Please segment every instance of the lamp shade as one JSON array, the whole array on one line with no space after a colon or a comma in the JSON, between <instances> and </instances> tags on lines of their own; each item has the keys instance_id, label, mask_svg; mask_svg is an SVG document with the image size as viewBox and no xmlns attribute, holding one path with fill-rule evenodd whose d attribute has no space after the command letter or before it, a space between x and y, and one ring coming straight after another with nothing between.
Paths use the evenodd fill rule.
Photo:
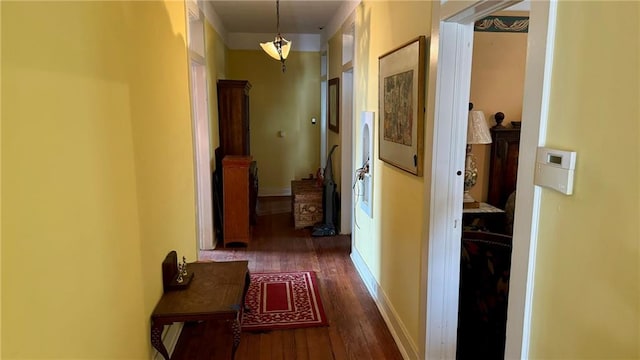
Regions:
<instances>
[{"instance_id":1,"label":"lamp shade","mask_svg":"<svg viewBox=\"0 0 640 360\"><path fill-rule=\"evenodd\" d=\"M282 44L281 52L282 50L282 59L287 59L289 52L291 48L292 42L283 38L281 38Z\"/></svg>"},{"instance_id":2,"label":"lamp shade","mask_svg":"<svg viewBox=\"0 0 640 360\"><path fill-rule=\"evenodd\" d=\"M260 45L265 52L270 56L278 61L283 60L287 58L291 47L291 41L285 39L280 36L277 36L274 41L270 42L260 43ZM280 52L278 47L280 46Z\"/></svg>"},{"instance_id":3,"label":"lamp shade","mask_svg":"<svg viewBox=\"0 0 640 360\"><path fill-rule=\"evenodd\" d=\"M492 142L491 136L483 111L470 111L468 119L467 140L467 144L488 144Z\"/></svg>"}]
</instances>

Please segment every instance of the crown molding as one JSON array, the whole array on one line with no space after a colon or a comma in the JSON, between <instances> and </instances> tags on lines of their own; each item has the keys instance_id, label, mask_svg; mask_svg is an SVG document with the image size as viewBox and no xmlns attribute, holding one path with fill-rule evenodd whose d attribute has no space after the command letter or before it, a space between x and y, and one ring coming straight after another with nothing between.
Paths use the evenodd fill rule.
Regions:
<instances>
[{"instance_id":1,"label":"crown molding","mask_svg":"<svg viewBox=\"0 0 640 360\"><path fill-rule=\"evenodd\" d=\"M207 21L221 37L225 45L229 46L228 41L228 33L224 26L222 21L219 16L215 11L212 4L208 1L201 0L197 0L198 6L203 13Z\"/></svg>"},{"instance_id":2,"label":"crown molding","mask_svg":"<svg viewBox=\"0 0 640 360\"><path fill-rule=\"evenodd\" d=\"M361 0L345 0L342 5L338 10L338 11L325 28L321 34L321 43L326 44L331 37L332 37L341 29L345 22L347 20L353 16L354 11L361 2Z\"/></svg>"}]
</instances>

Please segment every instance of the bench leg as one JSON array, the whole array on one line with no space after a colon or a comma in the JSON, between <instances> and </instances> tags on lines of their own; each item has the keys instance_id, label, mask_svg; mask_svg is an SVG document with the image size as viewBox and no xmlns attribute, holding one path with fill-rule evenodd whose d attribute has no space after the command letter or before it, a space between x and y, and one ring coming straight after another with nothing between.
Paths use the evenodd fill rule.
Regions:
<instances>
[{"instance_id":1,"label":"bench leg","mask_svg":"<svg viewBox=\"0 0 640 360\"><path fill-rule=\"evenodd\" d=\"M169 355L162 341L162 334L164 326L158 324L152 323L151 330L151 343L154 348L163 356L165 360L170 360Z\"/></svg>"}]
</instances>

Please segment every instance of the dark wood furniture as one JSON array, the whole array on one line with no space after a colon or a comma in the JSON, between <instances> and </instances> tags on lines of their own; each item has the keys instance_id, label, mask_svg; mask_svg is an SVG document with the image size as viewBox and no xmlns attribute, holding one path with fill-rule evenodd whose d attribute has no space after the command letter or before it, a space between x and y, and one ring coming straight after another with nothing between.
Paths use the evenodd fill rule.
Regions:
<instances>
[{"instance_id":1,"label":"dark wood furniture","mask_svg":"<svg viewBox=\"0 0 640 360\"><path fill-rule=\"evenodd\" d=\"M156 306L151 316L151 344L166 360L170 358L161 338L164 326L176 322L217 321L229 327L233 334L232 357L240 342L240 325L246 292L250 281L248 266L248 261L232 261L228 262L215 262L193 263L187 264L187 272L195 274L188 288L181 290L165 292Z\"/></svg>"},{"instance_id":2,"label":"dark wood furniture","mask_svg":"<svg viewBox=\"0 0 640 360\"><path fill-rule=\"evenodd\" d=\"M216 170L213 175L213 193L216 210L215 214L216 234L218 241L222 241L226 245L229 239L235 239L231 242L248 242L248 237L242 237L247 241L238 241L237 233L225 235L225 229L229 226L229 222L235 221L240 218L245 219L244 214L240 215L237 211L241 207L246 211L250 224L255 224L257 216L256 211L256 206L258 190L258 182L257 165L255 161L250 163L248 167L249 180L241 182L247 185L247 189L241 193L248 193L249 199L249 206L244 206L244 195L242 195L241 204L233 205L232 209L225 209L226 202L233 203L232 197L238 194L238 185L224 180L222 161L228 156L250 156L250 116L249 93L252 84L245 80L218 80L217 84L218 98L218 113L220 146L215 152ZM225 221L225 214L233 214L231 218ZM237 224L231 228L235 228L245 224L243 219L241 224ZM226 188L224 184L229 184L230 188ZM249 232L248 226L243 232Z\"/></svg>"},{"instance_id":3,"label":"dark wood furniture","mask_svg":"<svg viewBox=\"0 0 640 360\"><path fill-rule=\"evenodd\" d=\"M258 189L259 185L257 164L256 161L252 161L249 167L249 216L251 225L255 225L257 221L257 201Z\"/></svg>"},{"instance_id":4,"label":"dark wood furniture","mask_svg":"<svg viewBox=\"0 0 640 360\"><path fill-rule=\"evenodd\" d=\"M294 227L298 229L314 225L323 220L323 208L322 201L323 187L317 183L317 180L295 180L291 181L292 199L292 213L294 220Z\"/></svg>"},{"instance_id":5,"label":"dark wood furniture","mask_svg":"<svg viewBox=\"0 0 640 360\"><path fill-rule=\"evenodd\" d=\"M465 231L470 230L491 231L489 232L503 233L505 225L505 211L489 204L481 201L478 208L471 208L463 209L463 228Z\"/></svg>"},{"instance_id":6,"label":"dark wood furniture","mask_svg":"<svg viewBox=\"0 0 640 360\"><path fill-rule=\"evenodd\" d=\"M457 348L456 358L460 360L467 359L504 359L506 331L507 304L509 288L512 242L511 236L487 232L469 231L464 231L462 235L460 269L460 279Z\"/></svg>"},{"instance_id":7,"label":"dark wood furniture","mask_svg":"<svg viewBox=\"0 0 640 360\"><path fill-rule=\"evenodd\" d=\"M499 208L504 209L508 197L516 188L518 162L520 135L520 128L511 126L503 126L504 114L500 112L495 114L497 125L490 129L492 138L489 175L487 202Z\"/></svg>"},{"instance_id":8,"label":"dark wood furniture","mask_svg":"<svg viewBox=\"0 0 640 360\"><path fill-rule=\"evenodd\" d=\"M251 156L242 156L230 155L224 157L222 161L223 175L222 174L223 188L223 242L225 247L230 244L234 243L248 245L251 234L251 227L250 223L251 217L250 207L252 203L250 193L250 168L252 161Z\"/></svg>"},{"instance_id":9,"label":"dark wood furniture","mask_svg":"<svg viewBox=\"0 0 640 360\"><path fill-rule=\"evenodd\" d=\"M218 80L217 84L218 98L218 111L220 142L220 146L224 155L250 155L250 129L249 92L251 85L247 80Z\"/></svg>"}]
</instances>

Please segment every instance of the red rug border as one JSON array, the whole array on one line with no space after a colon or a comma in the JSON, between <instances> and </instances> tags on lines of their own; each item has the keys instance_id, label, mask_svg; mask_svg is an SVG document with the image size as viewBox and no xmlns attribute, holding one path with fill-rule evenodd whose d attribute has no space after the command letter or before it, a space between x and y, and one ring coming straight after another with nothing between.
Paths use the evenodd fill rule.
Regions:
<instances>
[{"instance_id":1,"label":"red rug border","mask_svg":"<svg viewBox=\"0 0 640 360\"><path fill-rule=\"evenodd\" d=\"M329 322L325 312L322 300L319 290L319 283L316 271L312 270L297 270L295 271L250 272L250 275L258 275L290 274L307 273L309 274L311 282L313 286L312 288L313 294L317 300L318 314L321 321L316 323L300 324L267 325L263 326L252 326L249 328L245 328L243 324L240 329L244 332L260 332L271 331L286 330L328 326Z\"/></svg>"}]
</instances>

